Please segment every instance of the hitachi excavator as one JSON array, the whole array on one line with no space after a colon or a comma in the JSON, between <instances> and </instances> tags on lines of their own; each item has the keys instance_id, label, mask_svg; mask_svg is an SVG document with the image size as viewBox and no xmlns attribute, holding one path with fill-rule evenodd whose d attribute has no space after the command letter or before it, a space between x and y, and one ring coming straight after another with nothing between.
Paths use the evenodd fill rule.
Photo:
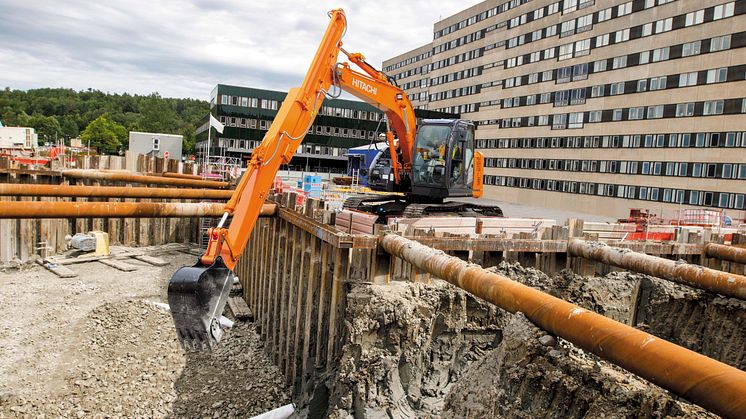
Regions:
<instances>
[{"instance_id":1,"label":"hitachi excavator","mask_svg":"<svg viewBox=\"0 0 746 419\"><path fill-rule=\"evenodd\" d=\"M424 212L459 211L469 208L478 212L484 208L474 204L444 202L447 197L480 197L483 192L483 155L474 151L474 123L463 120L425 120L417 127L413 108L404 91L400 89L392 78L368 64L360 53L348 53L342 46L342 38L346 30L346 18L342 9L329 12L331 20L301 87L290 89L262 142L254 151L243 176L225 207L225 212L217 226L208 230L209 242L205 252L194 266L181 268L173 276L168 287L168 299L179 339L186 350L212 349L223 336L220 319L234 280L233 270L241 256L280 166L289 162L311 126L326 97L336 97L343 90L384 111L387 123L386 137L389 151L371 170L372 188L406 195L363 197L346 205L383 214L398 213L420 214ZM337 62L340 51L350 62ZM362 72L352 69L350 63L356 65ZM225 226L230 216L230 226Z\"/></svg>"}]
</instances>

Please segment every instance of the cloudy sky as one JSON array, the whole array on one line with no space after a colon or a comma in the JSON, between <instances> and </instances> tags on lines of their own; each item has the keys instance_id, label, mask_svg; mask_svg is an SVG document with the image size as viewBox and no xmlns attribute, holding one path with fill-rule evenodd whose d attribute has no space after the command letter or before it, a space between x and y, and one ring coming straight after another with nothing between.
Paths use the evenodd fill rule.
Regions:
<instances>
[{"instance_id":1,"label":"cloudy sky","mask_svg":"<svg viewBox=\"0 0 746 419\"><path fill-rule=\"evenodd\" d=\"M222 83L281 90L300 84L328 22L326 11L338 7L345 8L349 31L343 41L348 52L362 52L370 62L377 66L384 60L419 46L432 39L432 24L480 1L449 0L340 0L336 1L290 0L185 0L175 1L139 0L118 1L112 0L0 0L0 88L27 89L41 87L62 87L145 94L157 92L166 97L190 97L206 100L214 84Z\"/></svg>"}]
</instances>

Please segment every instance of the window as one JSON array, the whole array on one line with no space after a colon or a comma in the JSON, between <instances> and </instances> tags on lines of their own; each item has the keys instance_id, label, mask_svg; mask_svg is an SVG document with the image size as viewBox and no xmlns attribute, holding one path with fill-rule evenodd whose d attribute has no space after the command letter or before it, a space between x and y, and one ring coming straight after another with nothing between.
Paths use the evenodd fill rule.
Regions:
<instances>
[{"instance_id":1,"label":"window","mask_svg":"<svg viewBox=\"0 0 746 419\"><path fill-rule=\"evenodd\" d=\"M697 11L688 13L686 16L685 21L685 26L690 26L703 23L704 19L704 10L699 10Z\"/></svg>"},{"instance_id":2,"label":"window","mask_svg":"<svg viewBox=\"0 0 746 419\"><path fill-rule=\"evenodd\" d=\"M248 107L248 98L246 97L242 97L241 100L241 106L244 107Z\"/></svg>"},{"instance_id":3,"label":"window","mask_svg":"<svg viewBox=\"0 0 746 419\"><path fill-rule=\"evenodd\" d=\"M572 65L567 67L559 68L557 71L557 76L556 83L566 83L571 81L572 73L573 73L573 69Z\"/></svg>"},{"instance_id":4,"label":"window","mask_svg":"<svg viewBox=\"0 0 746 419\"><path fill-rule=\"evenodd\" d=\"M647 119L655 119L662 118L663 116L664 106L662 105L656 105L654 106L649 106L647 109Z\"/></svg>"},{"instance_id":5,"label":"window","mask_svg":"<svg viewBox=\"0 0 746 419\"><path fill-rule=\"evenodd\" d=\"M618 82L616 83L612 83L610 86L610 95L615 95L624 94L625 82Z\"/></svg>"},{"instance_id":6,"label":"window","mask_svg":"<svg viewBox=\"0 0 746 419\"><path fill-rule=\"evenodd\" d=\"M592 86L591 91L591 97L600 97L604 96L605 89L605 85L595 85L597 86Z\"/></svg>"},{"instance_id":7,"label":"window","mask_svg":"<svg viewBox=\"0 0 746 419\"><path fill-rule=\"evenodd\" d=\"M625 55L626 56L615 57L613 58L612 69L616 69L623 68L627 66L627 56Z\"/></svg>"},{"instance_id":8,"label":"window","mask_svg":"<svg viewBox=\"0 0 746 419\"><path fill-rule=\"evenodd\" d=\"M630 32L629 28L627 28L622 30L616 31L615 36L615 43L620 43L629 40L629 36Z\"/></svg>"},{"instance_id":9,"label":"window","mask_svg":"<svg viewBox=\"0 0 746 419\"><path fill-rule=\"evenodd\" d=\"M647 87L647 79L641 79L643 80L638 80L637 87L637 92L642 92L646 91Z\"/></svg>"},{"instance_id":10,"label":"window","mask_svg":"<svg viewBox=\"0 0 746 419\"><path fill-rule=\"evenodd\" d=\"M652 62L664 61L669 59L669 47L665 47L663 48L654 49L653 52Z\"/></svg>"},{"instance_id":11,"label":"window","mask_svg":"<svg viewBox=\"0 0 746 419\"><path fill-rule=\"evenodd\" d=\"M157 137L152 137L152 150L156 151L160 150L160 139Z\"/></svg>"},{"instance_id":12,"label":"window","mask_svg":"<svg viewBox=\"0 0 746 419\"><path fill-rule=\"evenodd\" d=\"M554 115L553 116L552 129L564 129L566 128L567 120L567 114L556 114Z\"/></svg>"},{"instance_id":13,"label":"window","mask_svg":"<svg viewBox=\"0 0 746 419\"><path fill-rule=\"evenodd\" d=\"M555 93L554 107L555 106L564 106L568 105L570 95L570 91L569 90L565 90L563 91L559 91Z\"/></svg>"},{"instance_id":14,"label":"window","mask_svg":"<svg viewBox=\"0 0 746 419\"><path fill-rule=\"evenodd\" d=\"M714 11L713 20L718 20L724 18L730 17L734 15L734 2L730 2L722 5L715 6Z\"/></svg>"},{"instance_id":15,"label":"window","mask_svg":"<svg viewBox=\"0 0 746 419\"><path fill-rule=\"evenodd\" d=\"M588 55L590 52L590 39L586 39L584 40L576 41L575 46L575 57L583 56L584 55Z\"/></svg>"},{"instance_id":16,"label":"window","mask_svg":"<svg viewBox=\"0 0 746 419\"><path fill-rule=\"evenodd\" d=\"M685 57L700 54L701 50L701 41L694 41L696 42L684 43L682 46L682 57Z\"/></svg>"},{"instance_id":17,"label":"window","mask_svg":"<svg viewBox=\"0 0 746 419\"><path fill-rule=\"evenodd\" d=\"M560 36L561 37L563 37L571 35L575 33L575 26L576 22L574 18L572 20L564 22L561 23Z\"/></svg>"},{"instance_id":18,"label":"window","mask_svg":"<svg viewBox=\"0 0 746 419\"><path fill-rule=\"evenodd\" d=\"M641 36L644 37L652 35L653 29L653 22L645 24L642 27L642 31Z\"/></svg>"},{"instance_id":19,"label":"window","mask_svg":"<svg viewBox=\"0 0 746 419\"><path fill-rule=\"evenodd\" d=\"M710 52L714 52L729 49L730 47L731 36L729 34L724 36L711 38L710 43Z\"/></svg>"},{"instance_id":20,"label":"window","mask_svg":"<svg viewBox=\"0 0 746 419\"><path fill-rule=\"evenodd\" d=\"M692 86L697 84L697 72L691 72L689 73L684 73L680 74L679 79L679 86L682 87Z\"/></svg>"},{"instance_id":21,"label":"window","mask_svg":"<svg viewBox=\"0 0 746 419\"><path fill-rule=\"evenodd\" d=\"M577 8L578 0L565 0L563 3L563 14L571 12L577 10Z\"/></svg>"},{"instance_id":22,"label":"window","mask_svg":"<svg viewBox=\"0 0 746 419\"><path fill-rule=\"evenodd\" d=\"M655 32L660 33L670 31L672 30L672 22L673 18L669 18L661 20L660 20L656 22L656 28Z\"/></svg>"},{"instance_id":23,"label":"window","mask_svg":"<svg viewBox=\"0 0 746 419\"><path fill-rule=\"evenodd\" d=\"M648 51L647 50L639 53L639 63L640 65L649 63L650 51Z\"/></svg>"},{"instance_id":24,"label":"window","mask_svg":"<svg viewBox=\"0 0 746 419\"><path fill-rule=\"evenodd\" d=\"M600 35L596 37L596 41L595 46L597 48L601 47L606 46L609 44L609 38L610 40L609 34L603 34L605 35Z\"/></svg>"},{"instance_id":25,"label":"window","mask_svg":"<svg viewBox=\"0 0 746 419\"><path fill-rule=\"evenodd\" d=\"M607 60L603 59L605 60L599 60L594 62L594 72L597 72L595 73L606 71L607 67Z\"/></svg>"},{"instance_id":26,"label":"window","mask_svg":"<svg viewBox=\"0 0 746 419\"><path fill-rule=\"evenodd\" d=\"M570 91L570 105L576 105L585 103L586 99L586 89L584 88L578 88Z\"/></svg>"},{"instance_id":27,"label":"window","mask_svg":"<svg viewBox=\"0 0 746 419\"><path fill-rule=\"evenodd\" d=\"M577 19L577 33L579 33L593 29L592 28L593 14L588 14Z\"/></svg>"},{"instance_id":28,"label":"window","mask_svg":"<svg viewBox=\"0 0 746 419\"><path fill-rule=\"evenodd\" d=\"M561 44L559 51L559 55L558 60L564 60L572 58L573 50L573 43L562 45Z\"/></svg>"},{"instance_id":29,"label":"window","mask_svg":"<svg viewBox=\"0 0 746 419\"><path fill-rule=\"evenodd\" d=\"M727 74L728 68L720 68L716 69L708 70L706 82L707 84L723 82L727 80Z\"/></svg>"},{"instance_id":30,"label":"window","mask_svg":"<svg viewBox=\"0 0 746 419\"><path fill-rule=\"evenodd\" d=\"M622 109L614 109L613 111L612 120L614 121L618 121L622 120Z\"/></svg>"},{"instance_id":31,"label":"window","mask_svg":"<svg viewBox=\"0 0 746 419\"><path fill-rule=\"evenodd\" d=\"M675 117L685 117L692 116L694 113L694 103L685 103L681 104L677 104Z\"/></svg>"},{"instance_id":32,"label":"window","mask_svg":"<svg viewBox=\"0 0 746 419\"><path fill-rule=\"evenodd\" d=\"M611 19L612 13L612 8L608 8L598 12L598 23Z\"/></svg>"},{"instance_id":33,"label":"window","mask_svg":"<svg viewBox=\"0 0 746 419\"><path fill-rule=\"evenodd\" d=\"M582 64L578 64L574 66L573 67L573 81L588 79L588 66L587 62Z\"/></svg>"},{"instance_id":34,"label":"window","mask_svg":"<svg viewBox=\"0 0 746 419\"><path fill-rule=\"evenodd\" d=\"M545 93L541 93L540 96L539 103L542 104L548 103L550 102L551 94L552 93L546 92Z\"/></svg>"},{"instance_id":35,"label":"window","mask_svg":"<svg viewBox=\"0 0 746 419\"><path fill-rule=\"evenodd\" d=\"M703 115L718 115L723 113L723 109L724 101L722 100L716 100L714 101L705 101L704 104Z\"/></svg>"},{"instance_id":36,"label":"window","mask_svg":"<svg viewBox=\"0 0 746 419\"><path fill-rule=\"evenodd\" d=\"M569 119L568 128L572 129L577 128L582 128L583 126L583 119L584 113L582 112L578 112L574 113L570 113L569 115Z\"/></svg>"},{"instance_id":37,"label":"window","mask_svg":"<svg viewBox=\"0 0 746 419\"><path fill-rule=\"evenodd\" d=\"M617 16L623 16L631 13L632 9L632 3L631 1L617 6Z\"/></svg>"},{"instance_id":38,"label":"window","mask_svg":"<svg viewBox=\"0 0 746 419\"><path fill-rule=\"evenodd\" d=\"M597 122L601 122L602 118L602 111L598 110L594 111L590 111L589 114L588 122L591 123Z\"/></svg>"},{"instance_id":39,"label":"window","mask_svg":"<svg viewBox=\"0 0 746 419\"><path fill-rule=\"evenodd\" d=\"M644 107L632 107L634 108L629 108L628 113L628 119L631 120L636 120L643 119L644 115Z\"/></svg>"},{"instance_id":40,"label":"window","mask_svg":"<svg viewBox=\"0 0 746 419\"><path fill-rule=\"evenodd\" d=\"M650 80L650 89L651 91L664 89L666 88L667 78L666 76L660 76L662 77L652 78Z\"/></svg>"}]
</instances>

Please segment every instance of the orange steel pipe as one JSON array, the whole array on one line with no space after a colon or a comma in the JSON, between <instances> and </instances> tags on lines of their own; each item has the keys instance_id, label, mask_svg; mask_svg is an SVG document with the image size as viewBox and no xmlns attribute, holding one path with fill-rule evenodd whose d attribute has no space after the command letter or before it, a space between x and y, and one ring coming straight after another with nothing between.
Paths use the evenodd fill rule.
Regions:
<instances>
[{"instance_id":1,"label":"orange steel pipe","mask_svg":"<svg viewBox=\"0 0 746 419\"><path fill-rule=\"evenodd\" d=\"M103 186L59 185L31 184L0 184L0 196L37 196L60 197L106 197L129 198L161 198L184 199L206 199L227 200L232 196L232 190L204 189L158 188L150 187L125 187Z\"/></svg>"},{"instance_id":2,"label":"orange steel pipe","mask_svg":"<svg viewBox=\"0 0 746 419\"><path fill-rule=\"evenodd\" d=\"M218 189L225 188L230 185L226 182L222 182L202 180L171 178L160 176L149 176L118 172L105 172L94 170L66 170L61 172L63 176L72 178L85 179L105 180L137 183L166 185Z\"/></svg>"},{"instance_id":3,"label":"orange steel pipe","mask_svg":"<svg viewBox=\"0 0 746 419\"><path fill-rule=\"evenodd\" d=\"M190 174L176 173L169 172L166 172L162 173L162 177L175 178L189 179L198 180L205 180L202 176Z\"/></svg>"},{"instance_id":4,"label":"orange steel pipe","mask_svg":"<svg viewBox=\"0 0 746 419\"><path fill-rule=\"evenodd\" d=\"M385 251L410 263L419 268L451 283L512 313L521 312L536 325L639 376L673 392L717 414L727 417L742 417L746 409L746 372L727 365L634 328L615 321L514 281L504 276L486 271L478 266L447 255L443 252L393 234L385 234L380 242Z\"/></svg>"},{"instance_id":5,"label":"orange steel pipe","mask_svg":"<svg viewBox=\"0 0 746 419\"><path fill-rule=\"evenodd\" d=\"M746 264L746 248L722 245L714 243L707 243L704 248L705 256L743 264Z\"/></svg>"},{"instance_id":6,"label":"orange steel pipe","mask_svg":"<svg viewBox=\"0 0 746 419\"><path fill-rule=\"evenodd\" d=\"M582 240L574 239L568 244L568 252L573 255L656 277L727 296L746 300L746 276L724 272L686 263L648 255L626 249L614 248L598 242L586 242Z\"/></svg>"},{"instance_id":7,"label":"orange steel pipe","mask_svg":"<svg viewBox=\"0 0 746 419\"><path fill-rule=\"evenodd\" d=\"M154 203L132 202L57 202L35 201L17 201L15 202L3 202L0 206L0 219L27 219L50 218L91 218L95 217L108 218L155 218L178 217L218 217L224 215L224 203ZM260 216L271 216L276 214L277 208L276 204L264 204L261 209Z\"/></svg>"}]
</instances>

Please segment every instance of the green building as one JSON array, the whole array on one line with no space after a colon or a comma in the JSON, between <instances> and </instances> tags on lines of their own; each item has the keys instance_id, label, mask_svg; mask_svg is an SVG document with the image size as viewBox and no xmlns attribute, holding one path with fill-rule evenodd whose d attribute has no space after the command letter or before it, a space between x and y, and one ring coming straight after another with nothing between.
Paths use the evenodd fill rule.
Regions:
<instances>
[{"instance_id":1,"label":"green building","mask_svg":"<svg viewBox=\"0 0 746 419\"><path fill-rule=\"evenodd\" d=\"M338 173L344 173L346 168L346 159L345 154L348 148L369 144L377 139L377 134L386 130L385 123L381 120L383 113L374 107L363 102L340 99L325 99L319 114L289 165L289 169L298 170ZM210 97L210 111L225 127L222 135L213 129L210 135L210 155L240 158L243 162L250 157L254 148L260 144L287 93L282 92L219 84L213 90ZM207 149L208 130L208 119L206 115L197 131L197 154L203 156Z\"/></svg>"}]
</instances>

